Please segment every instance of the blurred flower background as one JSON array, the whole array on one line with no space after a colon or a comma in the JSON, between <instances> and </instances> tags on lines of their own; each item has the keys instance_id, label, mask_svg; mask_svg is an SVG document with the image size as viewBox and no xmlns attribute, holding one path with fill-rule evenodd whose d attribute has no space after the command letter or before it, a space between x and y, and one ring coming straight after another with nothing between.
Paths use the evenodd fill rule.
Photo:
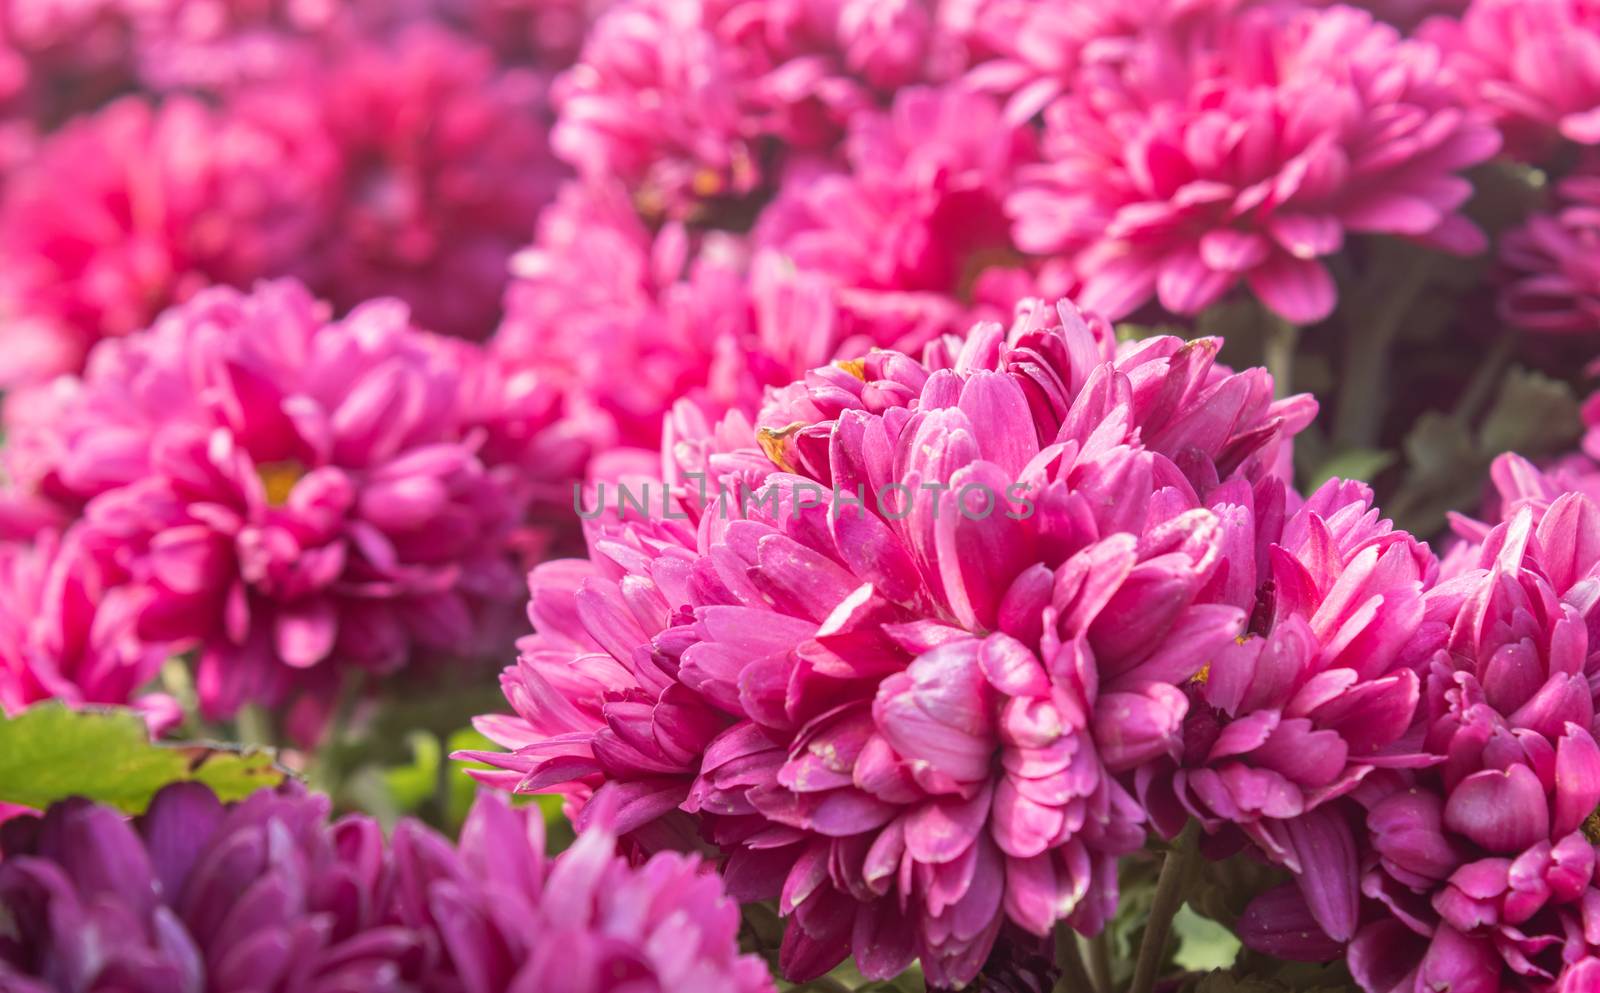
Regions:
<instances>
[{"instance_id":1,"label":"blurred flower background","mask_svg":"<svg viewBox=\"0 0 1600 993\"><path fill-rule=\"evenodd\" d=\"M1600 4L1578 0L0 0L0 991L7 993L757 993L763 991L1590 993L1600 986L1600 499Z\"/></svg>"}]
</instances>

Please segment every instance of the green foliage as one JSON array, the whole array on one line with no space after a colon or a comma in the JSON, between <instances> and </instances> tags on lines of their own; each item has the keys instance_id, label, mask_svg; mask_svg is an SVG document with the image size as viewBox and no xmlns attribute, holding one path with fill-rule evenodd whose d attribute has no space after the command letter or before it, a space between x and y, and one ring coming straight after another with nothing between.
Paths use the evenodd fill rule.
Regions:
<instances>
[{"instance_id":1,"label":"green foliage","mask_svg":"<svg viewBox=\"0 0 1600 993\"><path fill-rule=\"evenodd\" d=\"M163 786L180 780L206 783L223 801L235 801L261 788L279 785L287 775L267 752L211 743L152 743L143 718L129 710L70 710L57 702L36 705L9 719L0 714L0 802L40 809L68 797L79 796L137 815Z\"/></svg>"},{"instance_id":2,"label":"green foliage","mask_svg":"<svg viewBox=\"0 0 1600 993\"><path fill-rule=\"evenodd\" d=\"M1433 534L1444 524L1447 511L1475 508L1480 502L1489 464L1502 453L1514 451L1532 459L1568 450L1582 433L1579 403L1568 385L1537 372L1515 368L1506 373L1494 402L1475 429L1466 417L1430 411L1419 416L1403 443L1408 467L1404 483L1385 508L1399 525L1419 534Z\"/></svg>"},{"instance_id":3,"label":"green foliage","mask_svg":"<svg viewBox=\"0 0 1600 993\"><path fill-rule=\"evenodd\" d=\"M1173 959L1178 966L1188 971L1206 971L1226 968L1233 965L1242 947L1238 938L1226 927L1197 913L1190 905L1184 905L1174 917L1173 928L1178 940L1178 946Z\"/></svg>"}]
</instances>

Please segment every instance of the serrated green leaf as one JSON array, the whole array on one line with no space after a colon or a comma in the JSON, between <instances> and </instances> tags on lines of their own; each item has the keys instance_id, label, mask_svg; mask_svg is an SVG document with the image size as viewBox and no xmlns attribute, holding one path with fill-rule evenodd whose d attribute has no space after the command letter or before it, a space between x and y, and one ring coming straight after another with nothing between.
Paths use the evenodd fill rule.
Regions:
<instances>
[{"instance_id":1,"label":"serrated green leaf","mask_svg":"<svg viewBox=\"0 0 1600 993\"><path fill-rule=\"evenodd\" d=\"M1534 371L1516 368L1507 373L1495 404L1486 417L1479 433L1479 450L1487 459L1509 450L1531 456L1563 450L1571 445L1583 431L1579 403L1568 385Z\"/></svg>"},{"instance_id":2,"label":"serrated green leaf","mask_svg":"<svg viewBox=\"0 0 1600 993\"><path fill-rule=\"evenodd\" d=\"M1173 960L1186 971L1203 971L1228 968L1233 965L1242 946L1238 938L1221 924L1202 916L1186 904L1176 914L1173 921L1173 929L1178 939L1178 947Z\"/></svg>"},{"instance_id":3,"label":"serrated green leaf","mask_svg":"<svg viewBox=\"0 0 1600 993\"><path fill-rule=\"evenodd\" d=\"M279 785L287 775L267 752L211 743L151 743L144 720L132 710L71 710L57 702L38 704L10 718L0 715L0 802L38 809L77 795L137 815L163 786L178 781L204 782L225 802L237 800L261 788Z\"/></svg>"}]
</instances>

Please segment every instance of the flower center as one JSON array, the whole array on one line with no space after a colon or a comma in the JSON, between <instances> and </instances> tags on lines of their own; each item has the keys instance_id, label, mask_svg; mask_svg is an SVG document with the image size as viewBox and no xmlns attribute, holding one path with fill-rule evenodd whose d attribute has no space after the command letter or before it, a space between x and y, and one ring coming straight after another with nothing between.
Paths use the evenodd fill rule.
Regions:
<instances>
[{"instance_id":1,"label":"flower center","mask_svg":"<svg viewBox=\"0 0 1600 993\"><path fill-rule=\"evenodd\" d=\"M258 466L258 474L263 486L268 506L280 507L285 505L294 487L306 473L306 468L295 459L265 463Z\"/></svg>"},{"instance_id":2,"label":"flower center","mask_svg":"<svg viewBox=\"0 0 1600 993\"><path fill-rule=\"evenodd\" d=\"M1597 807L1584 821L1581 826L1582 831L1592 844L1600 845L1600 807Z\"/></svg>"}]
</instances>

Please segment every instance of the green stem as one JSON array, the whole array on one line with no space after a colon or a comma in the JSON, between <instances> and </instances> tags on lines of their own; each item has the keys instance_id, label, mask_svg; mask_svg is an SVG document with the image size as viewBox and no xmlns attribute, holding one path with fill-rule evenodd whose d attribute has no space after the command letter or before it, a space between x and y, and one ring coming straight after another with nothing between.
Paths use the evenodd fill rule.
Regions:
<instances>
[{"instance_id":1,"label":"green stem","mask_svg":"<svg viewBox=\"0 0 1600 993\"><path fill-rule=\"evenodd\" d=\"M1414 301L1428 282L1432 265L1425 254L1399 276L1393 285L1380 285L1380 302L1369 320L1343 320L1340 329L1344 333L1345 351L1340 376L1332 436L1334 450L1371 449L1377 446L1387 404L1389 354Z\"/></svg>"},{"instance_id":2,"label":"green stem","mask_svg":"<svg viewBox=\"0 0 1600 993\"><path fill-rule=\"evenodd\" d=\"M1276 397L1281 398L1290 395L1293 383L1293 367L1300 328L1274 314L1268 314L1263 344L1264 362L1274 380Z\"/></svg>"},{"instance_id":3,"label":"green stem","mask_svg":"<svg viewBox=\"0 0 1600 993\"><path fill-rule=\"evenodd\" d=\"M240 709L235 719L238 737L242 744L269 749L274 749L279 745L271 714L264 708L257 704L250 704Z\"/></svg>"},{"instance_id":4,"label":"green stem","mask_svg":"<svg viewBox=\"0 0 1600 993\"><path fill-rule=\"evenodd\" d=\"M1095 988L1084 965L1078 946L1076 932L1063 921L1057 924L1054 937L1056 962L1063 972L1055 985L1053 993L1094 993Z\"/></svg>"},{"instance_id":5,"label":"green stem","mask_svg":"<svg viewBox=\"0 0 1600 993\"><path fill-rule=\"evenodd\" d=\"M1460 424L1470 424L1488 401L1505 367L1514 352L1515 344L1514 336L1508 332L1498 338L1487 353L1477 364L1473 375L1464 389L1451 415Z\"/></svg>"},{"instance_id":6,"label":"green stem","mask_svg":"<svg viewBox=\"0 0 1600 993\"><path fill-rule=\"evenodd\" d=\"M1183 830L1164 859L1139 952L1129 993L1151 993L1159 976L1174 916L1184 903L1187 878L1198 857L1199 823L1192 820Z\"/></svg>"},{"instance_id":7,"label":"green stem","mask_svg":"<svg viewBox=\"0 0 1600 993\"><path fill-rule=\"evenodd\" d=\"M1113 984L1111 964L1112 955L1110 946L1109 927L1103 929L1090 941L1090 966L1098 993L1113 993Z\"/></svg>"}]
</instances>

